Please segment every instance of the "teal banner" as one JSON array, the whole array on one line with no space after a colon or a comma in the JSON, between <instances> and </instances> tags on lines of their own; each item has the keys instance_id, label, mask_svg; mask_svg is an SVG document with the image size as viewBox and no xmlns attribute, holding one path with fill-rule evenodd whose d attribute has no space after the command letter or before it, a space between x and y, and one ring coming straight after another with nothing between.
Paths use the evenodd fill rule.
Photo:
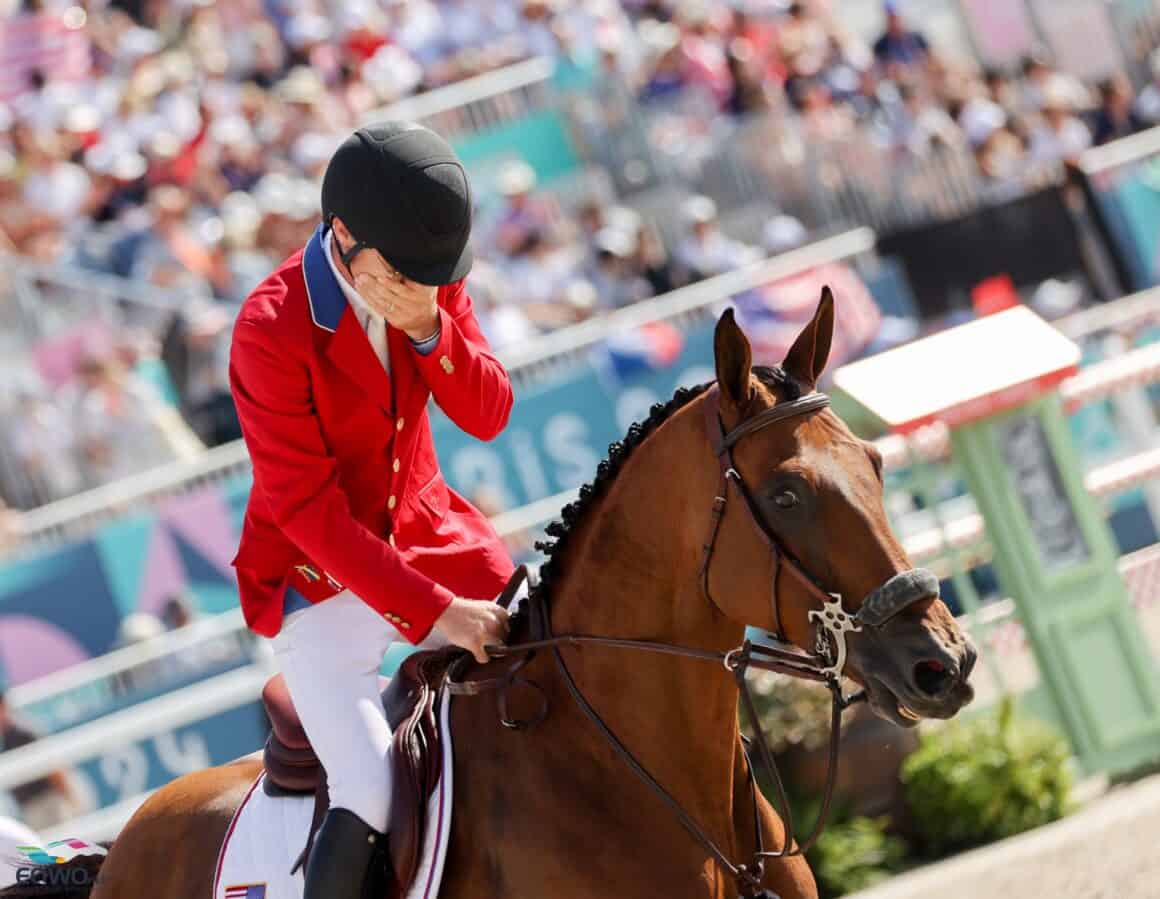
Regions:
<instances>
[{"instance_id":1,"label":"teal banner","mask_svg":"<svg viewBox=\"0 0 1160 899\"><path fill-rule=\"evenodd\" d=\"M1130 290L1142 290L1160 284L1160 153L1144 159L1111 168L1089 175L1089 182L1099 213L1127 276Z\"/></svg>"},{"instance_id":2,"label":"teal banner","mask_svg":"<svg viewBox=\"0 0 1160 899\"><path fill-rule=\"evenodd\" d=\"M552 382L524 392L517 391L517 401L508 428L494 441L486 444L469 437L440 415L434 423L435 440L444 474L453 487L470 499L483 488L494 494L505 508L513 508L579 486L592 478L610 443L622 438L630 424L646 417L652 404L667 401L679 386L701 383L713 378L712 323L707 323L684 335L682 349L670 363L655 366L643 361L630 375L617 374L624 364L601 350Z\"/></svg>"}]
</instances>

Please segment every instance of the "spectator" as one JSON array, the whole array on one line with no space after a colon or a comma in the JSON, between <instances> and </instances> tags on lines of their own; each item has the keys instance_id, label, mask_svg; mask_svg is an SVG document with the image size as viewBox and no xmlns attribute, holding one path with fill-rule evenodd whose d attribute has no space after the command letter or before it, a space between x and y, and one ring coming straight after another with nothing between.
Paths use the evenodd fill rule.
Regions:
<instances>
[{"instance_id":1,"label":"spectator","mask_svg":"<svg viewBox=\"0 0 1160 899\"><path fill-rule=\"evenodd\" d=\"M169 660L163 656L150 653L149 657L131 667L119 669L113 676L113 689L118 696L125 696L140 691L156 690L166 677ZM165 627L157 617L147 612L135 612L125 616L119 625L116 643L117 649L125 649L154 640L165 633Z\"/></svg>"},{"instance_id":2,"label":"spectator","mask_svg":"<svg viewBox=\"0 0 1160 899\"><path fill-rule=\"evenodd\" d=\"M188 591L183 589L173 593L164 602L160 615L160 620L166 631L180 630L193 622L197 616L197 605L195 597Z\"/></svg>"},{"instance_id":3,"label":"spectator","mask_svg":"<svg viewBox=\"0 0 1160 899\"><path fill-rule=\"evenodd\" d=\"M678 248L676 254L677 262L687 270L694 281L726 272L757 261L761 255L755 248L727 237L718 226L716 204L706 196L695 196L686 201L683 211L688 228L688 235Z\"/></svg>"},{"instance_id":4,"label":"spectator","mask_svg":"<svg viewBox=\"0 0 1160 899\"><path fill-rule=\"evenodd\" d=\"M964 92L965 98L960 107L957 116L957 122L971 145L977 148L985 144L996 130L1005 128L1010 120L1007 111L991 97L985 85L976 80L968 82Z\"/></svg>"},{"instance_id":5,"label":"spectator","mask_svg":"<svg viewBox=\"0 0 1160 899\"><path fill-rule=\"evenodd\" d=\"M807 139L823 143L840 142L852 137L856 128L856 121L852 108L848 105L835 103L831 90L823 79L814 79L807 82L798 82L803 130Z\"/></svg>"},{"instance_id":6,"label":"spectator","mask_svg":"<svg viewBox=\"0 0 1160 899\"><path fill-rule=\"evenodd\" d=\"M782 213L774 216L765 224L762 233L763 246L766 254L772 256L791 250L806 243L809 238L809 232L800 220L790 215Z\"/></svg>"},{"instance_id":7,"label":"spectator","mask_svg":"<svg viewBox=\"0 0 1160 899\"><path fill-rule=\"evenodd\" d=\"M163 340L162 355L169 377L178 392L182 412L199 439L209 446L216 446L242 437L228 386L228 348L231 317L217 305L204 302L193 304L177 313Z\"/></svg>"},{"instance_id":8,"label":"spectator","mask_svg":"<svg viewBox=\"0 0 1160 899\"><path fill-rule=\"evenodd\" d=\"M132 277L175 291L181 291L191 296L211 296L213 282L223 277L202 235L190 226L192 196L187 190L168 183L155 188L150 195L150 226L135 248L132 263Z\"/></svg>"},{"instance_id":9,"label":"spectator","mask_svg":"<svg viewBox=\"0 0 1160 899\"><path fill-rule=\"evenodd\" d=\"M743 116L767 110L771 105L770 99L765 87L762 62L757 56L751 44L746 39L736 38L730 44L727 59L731 84L730 91L725 107L730 114L736 116Z\"/></svg>"},{"instance_id":10,"label":"spectator","mask_svg":"<svg viewBox=\"0 0 1160 899\"><path fill-rule=\"evenodd\" d=\"M1067 74L1056 71L1042 56L1033 54L1025 57L1022 63L1023 82L1022 89L1022 107L1020 111L1023 115L1036 114L1043 110L1049 93L1055 101L1064 103L1066 107L1075 110L1086 110L1092 102L1090 93L1079 80Z\"/></svg>"},{"instance_id":11,"label":"spectator","mask_svg":"<svg viewBox=\"0 0 1160 899\"><path fill-rule=\"evenodd\" d=\"M557 216L557 211L547 199L535 195L536 174L530 165L522 160L513 160L501 169L498 179L498 185L505 204L492 228L490 244L504 256L514 257L526 246L533 233L545 237L552 232Z\"/></svg>"},{"instance_id":12,"label":"spectator","mask_svg":"<svg viewBox=\"0 0 1160 899\"><path fill-rule=\"evenodd\" d=\"M524 243L513 252L502 267L507 277L508 284L506 291L508 301L520 305L524 316L541 330L551 330L573 320L570 311L559 302L563 291L581 261L576 249L553 240L543 230L534 229L527 233Z\"/></svg>"},{"instance_id":13,"label":"spectator","mask_svg":"<svg viewBox=\"0 0 1160 899\"><path fill-rule=\"evenodd\" d=\"M1032 132L1029 153L1030 159L1035 162L1073 162L1092 144L1092 135L1082 120L1074 114L1069 97L1065 89L1057 83L1049 88L1043 99L1042 123Z\"/></svg>"},{"instance_id":14,"label":"spectator","mask_svg":"<svg viewBox=\"0 0 1160 899\"><path fill-rule=\"evenodd\" d=\"M468 284L480 325L491 346L497 350L520 345L535 337L538 332L520 306L507 300L508 281L496 267L483 259L477 259L468 278Z\"/></svg>"},{"instance_id":15,"label":"spectator","mask_svg":"<svg viewBox=\"0 0 1160 899\"><path fill-rule=\"evenodd\" d=\"M893 122L893 141L895 145L915 156L924 157L934 148L959 146L965 143L964 135L958 126L942 106L930 101L921 88L911 83L904 83L898 88L901 103Z\"/></svg>"},{"instance_id":16,"label":"spectator","mask_svg":"<svg viewBox=\"0 0 1160 899\"><path fill-rule=\"evenodd\" d=\"M681 30L680 49L684 64L686 81L692 87L701 91L712 98L719 108L725 108L733 89L733 80L723 38L719 30L710 6L703 0L685 0L678 9L677 20Z\"/></svg>"},{"instance_id":17,"label":"spectator","mask_svg":"<svg viewBox=\"0 0 1160 899\"><path fill-rule=\"evenodd\" d=\"M19 808L21 819L34 831L42 831L55 826L75 816L83 806L80 796L71 776L63 770L57 770L28 783L13 787L10 792ZM0 684L0 752L22 748L35 742L41 736L34 728L20 721L7 702L6 688Z\"/></svg>"},{"instance_id":18,"label":"spectator","mask_svg":"<svg viewBox=\"0 0 1160 899\"><path fill-rule=\"evenodd\" d=\"M37 134L25 159L27 173L24 179L24 199L27 205L61 225L75 220L85 207L90 194L90 178L85 169L67 160L61 140L54 132L43 131Z\"/></svg>"},{"instance_id":19,"label":"spectator","mask_svg":"<svg viewBox=\"0 0 1160 899\"><path fill-rule=\"evenodd\" d=\"M640 100L645 103L655 103L659 101L669 101L679 98L689 84L685 62L684 51L680 41L680 29L673 24L650 21L642 24L639 35L646 49L646 67L647 73L640 91Z\"/></svg>"},{"instance_id":20,"label":"spectator","mask_svg":"<svg viewBox=\"0 0 1160 899\"><path fill-rule=\"evenodd\" d=\"M652 292L648 282L637 269L636 262L637 242L631 234L615 227L604 227L595 237L595 259L590 280L600 304L604 309L615 309L630 305L651 296Z\"/></svg>"},{"instance_id":21,"label":"spectator","mask_svg":"<svg viewBox=\"0 0 1160 899\"><path fill-rule=\"evenodd\" d=\"M887 2L884 7L886 19L886 29L873 46L873 55L878 64L892 76L900 74L906 70L919 68L925 65L930 55L929 44L923 35L916 31L909 29L895 2Z\"/></svg>"},{"instance_id":22,"label":"spectator","mask_svg":"<svg viewBox=\"0 0 1160 899\"><path fill-rule=\"evenodd\" d=\"M1023 143L1009 128L1001 127L991 132L986 139L976 148L975 157L980 171L990 183L992 187L999 188L999 196L1018 188L1018 177L1025 165L1026 155Z\"/></svg>"},{"instance_id":23,"label":"spectator","mask_svg":"<svg viewBox=\"0 0 1160 899\"><path fill-rule=\"evenodd\" d=\"M69 496L86 486L77 459L77 446L73 425L65 409L53 401L44 389L30 384L17 386L15 404L8 434L11 451L19 467L22 483L11 485L11 497L18 506L29 508Z\"/></svg>"},{"instance_id":24,"label":"spectator","mask_svg":"<svg viewBox=\"0 0 1160 899\"><path fill-rule=\"evenodd\" d=\"M1160 125L1160 48L1151 54L1150 63L1152 79L1146 87L1140 93L1136 106L1136 115L1149 127Z\"/></svg>"},{"instance_id":25,"label":"spectator","mask_svg":"<svg viewBox=\"0 0 1160 899\"><path fill-rule=\"evenodd\" d=\"M101 484L136 474L194 452L195 440L175 414L150 387L112 358L94 358L86 361L83 372L86 385L76 411L76 425L80 449L92 483Z\"/></svg>"},{"instance_id":26,"label":"spectator","mask_svg":"<svg viewBox=\"0 0 1160 899\"><path fill-rule=\"evenodd\" d=\"M787 10L787 17L781 24L778 43L782 65L787 72L786 89L790 97L798 103L802 95L799 86L816 78L822 73L831 52L830 35L823 23L810 13L805 2L791 2Z\"/></svg>"},{"instance_id":27,"label":"spectator","mask_svg":"<svg viewBox=\"0 0 1160 899\"><path fill-rule=\"evenodd\" d=\"M1125 75L1119 74L1104 81L1099 87L1100 107L1096 115L1093 131L1093 140L1097 146L1135 133L1145 128L1146 124L1135 112L1132 85Z\"/></svg>"}]
</instances>

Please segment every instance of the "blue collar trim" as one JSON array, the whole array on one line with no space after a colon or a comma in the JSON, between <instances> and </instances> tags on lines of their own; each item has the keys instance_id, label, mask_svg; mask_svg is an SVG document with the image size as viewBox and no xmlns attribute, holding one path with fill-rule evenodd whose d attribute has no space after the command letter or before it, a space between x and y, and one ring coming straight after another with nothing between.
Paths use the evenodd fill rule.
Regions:
<instances>
[{"instance_id":1,"label":"blue collar trim","mask_svg":"<svg viewBox=\"0 0 1160 899\"><path fill-rule=\"evenodd\" d=\"M312 318L316 326L332 333L337 330L341 317L348 304L327 258L324 244L325 226L320 224L305 247L302 264Z\"/></svg>"}]
</instances>

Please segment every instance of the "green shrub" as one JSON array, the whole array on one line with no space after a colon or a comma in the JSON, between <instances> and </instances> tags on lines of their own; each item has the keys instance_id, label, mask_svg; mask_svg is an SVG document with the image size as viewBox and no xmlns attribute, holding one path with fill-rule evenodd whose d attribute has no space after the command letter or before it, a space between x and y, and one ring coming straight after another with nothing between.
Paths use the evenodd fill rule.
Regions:
<instances>
[{"instance_id":1,"label":"green shrub","mask_svg":"<svg viewBox=\"0 0 1160 899\"><path fill-rule=\"evenodd\" d=\"M830 737L832 698L828 689L817 683L770 672L759 672L749 679L755 706L772 751L777 754L791 747L800 747L807 750L824 749Z\"/></svg>"},{"instance_id":2,"label":"green shrub","mask_svg":"<svg viewBox=\"0 0 1160 899\"><path fill-rule=\"evenodd\" d=\"M903 867L908 845L901 839L886 832L887 818L854 817L831 822L807 856L823 899L834 899L869 887L888 878Z\"/></svg>"},{"instance_id":3,"label":"green shrub","mask_svg":"<svg viewBox=\"0 0 1160 899\"><path fill-rule=\"evenodd\" d=\"M904 762L901 776L923 852L936 857L998 840L1059 819L1067 812L1071 778L1068 746L1060 735L1039 721L1014 716L1010 698L1003 701L998 713L965 722L955 722L923 737L919 749Z\"/></svg>"}]
</instances>

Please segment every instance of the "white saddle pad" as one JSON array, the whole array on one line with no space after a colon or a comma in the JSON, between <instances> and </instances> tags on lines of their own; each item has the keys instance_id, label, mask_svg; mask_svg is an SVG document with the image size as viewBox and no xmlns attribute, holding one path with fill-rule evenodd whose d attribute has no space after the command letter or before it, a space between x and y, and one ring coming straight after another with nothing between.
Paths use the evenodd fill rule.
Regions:
<instances>
[{"instance_id":1,"label":"white saddle pad","mask_svg":"<svg viewBox=\"0 0 1160 899\"><path fill-rule=\"evenodd\" d=\"M261 788L263 774L258 779L235 814L220 851L213 891L213 899L302 899L304 881L301 869L291 876L291 869L305 845L313 813L313 796L270 798ZM429 800L427 833L424 838L421 863L417 877L405 899L433 899L438 895L450 832L453 788L452 775L453 754L449 721L450 695L443 694L439 718L443 741L442 771L438 788Z\"/></svg>"}]
</instances>

